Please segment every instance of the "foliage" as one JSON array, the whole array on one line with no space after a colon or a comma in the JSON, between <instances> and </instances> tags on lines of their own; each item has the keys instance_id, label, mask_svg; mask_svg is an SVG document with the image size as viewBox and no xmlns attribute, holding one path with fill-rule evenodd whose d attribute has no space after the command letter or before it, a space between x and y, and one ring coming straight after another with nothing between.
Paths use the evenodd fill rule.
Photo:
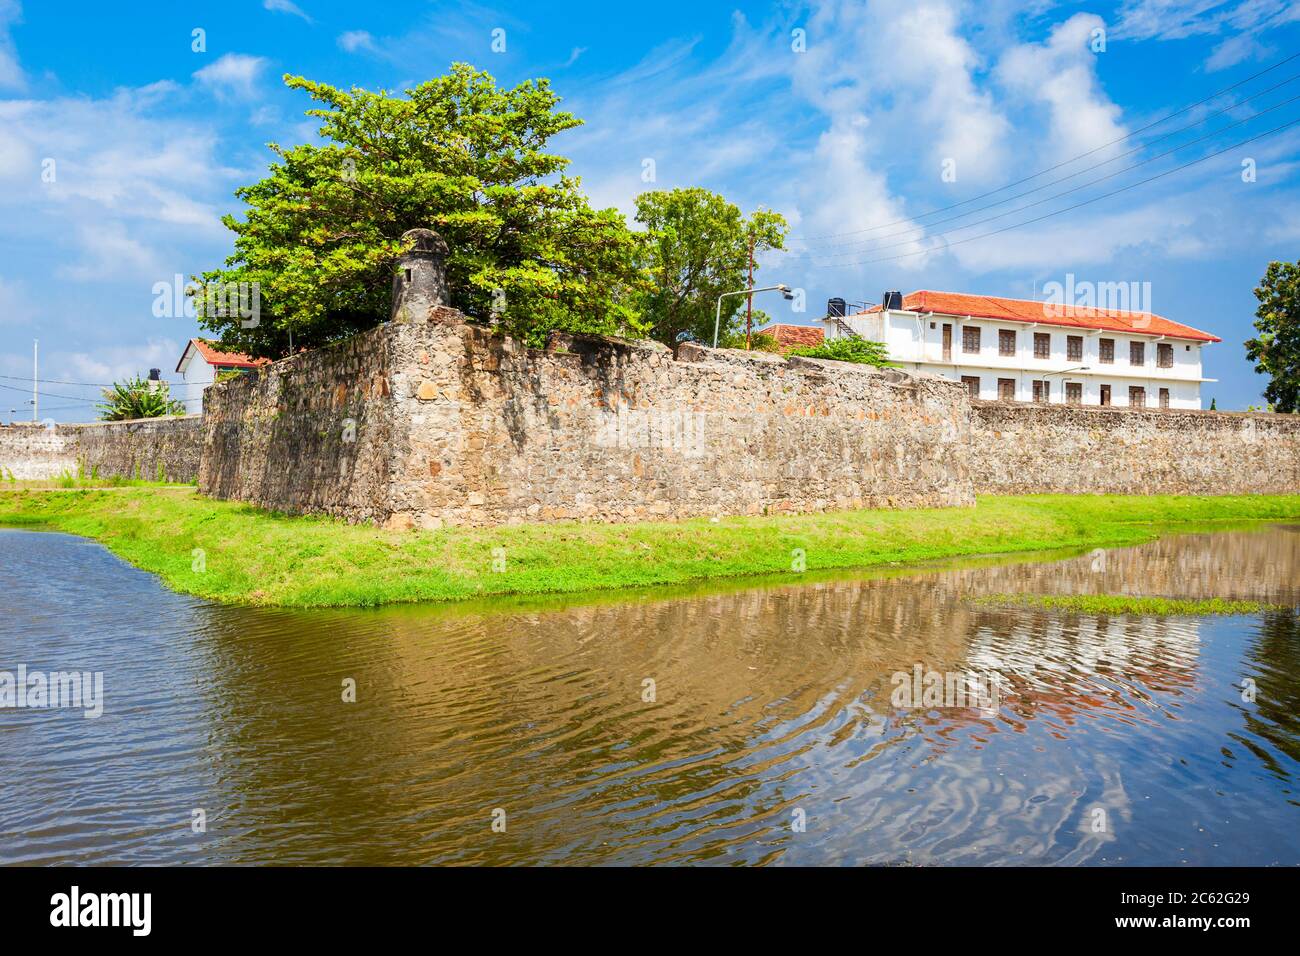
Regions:
<instances>
[{"instance_id":1,"label":"foliage","mask_svg":"<svg viewBox=\"0 0 1300 956\"><path fill-rule=\"evenodd\" d=\"M104 402L97 406L101 420L114 421L186 414L184 402L171 399L167 382L157 382L154 389L146 379L137 376L114 384L111 388L103 389Z\"/></svg>"},{"instance_id":2,"label":"foliage","mask_svg":"<svg viewBox=\"0 0 1300 956\"><path fill-rule=\"evenodd\" d=\"M1259 335L1245 342L1248 358L1255 362L1255 372L1270 375L1270 381L1264 390L1264 397L1272 408L1279 412L1300 412L1300 262L1288 263L1273 261L1269 265L1259 287L1253 291L1260 304L1254 326Z\"/></svg>"},{"instance_id":3,"label":"foliage","mask_svg":"<svg viewBox=\"0 0 1300 956\"><path fill-rule=\"evenodd\" d=\"M290 334L295 349L325 345L387 320L401 235L420 227L437 230L449 246L448 275L452 304L474 319L498 318L504 329L537 345L551 329L631 335L642 334L632 302L646 283L635 262L640 241L616 210L594 211L580 191L580 181L563 173L569 161L546 150L551 137L580 125L578 118L556 109L559 99L544 79L499 89L490 74L456 63L448 74L426 81L398 96L286 76L285 83L322 105L306 112L319 121L323 145L270 146L276 158L267 177L236 192L248 206L244 222L227 215L223 221L235 234L235 249L224 268L204 273L194 298L203 299L209 286L228 289L239 283L256 283L260 301L259 322L245 329L239 315L200 315L201 325L219 334L222 349L273 358L288 354Z\"/></svg>"},{"instance_id":4,"label":"foliage","mask_svg":"<svg viewBox=\"0 0 1300 956\"><path fill-rule=\"evenodd\" d=\"M750 336L749 350L776 353L781 352L781 347L774 337L769 333L763 332L755 332ZM735 349L744 349L746 345L746 337L743 327L728 331L720 335L718 343L718 348ZM754 314L754 325L758 327L760 317L766 322L766 315L756 310Z\"/></svg>"},{"instance_id":5,"label":"foliage","mask_svg":"<svg viewBox=\"0 0 1300 956\"><path fill-rule=\"evenodd\" d=\"M849 337L841 337L826 340L820 345L795 348L787 354L794 356L835 360L882 367L896 367L897 363L890 362L887 357L887 349L884 343Z\"/></svg>"},{"instance_id":6,"label":"foliage","mask_svg":"<svg viewBox=\"0 0 1300 956\"><path fill-rule=\"evenodd\" d=\"M1236 600L1219 598L1197 599L1174 599L1159 597L1085 594L1079 595L996 594L975 598L973 603L982 606L1010 607L1055 610L1086 614L1111 615L1200 616L1213 615L1253 614L1268 611L1288 610L1287 606L1270 604L1252 600Z\"/></svg>"},{"instance_id":7,"label":"foliage","mask_svg":"<svg viewBox=\"0 0 1300 956\"><path fill-rule=\"evenodd\" d=\"M540 594L673 584L758 574L789 575L791 548L806 549L809 571L886 565L963 556L984 565L992 553L1130 546L1154 539L1164 531L1211 528L1242 519L1289 520L1300 518L1300 496L1131 496L1077 495L981 497L974 508L884 510L627 524L558 524L424 530L401 533L319 517L282 515L237 502L206 499L191 490L156 487L68 493L0 489L0 526L39 526L95 538L125 560L159 576L171 588L220 601L296 606L369 605L402 601L460 600L510 594ZM492 572L492 549L504 546L512 557L506 572ZM206 572L193 570L191 550L199 539L207 553Z\"/></svg>"},{"instance_id":8,"label":"foliage","mask_svg":"<svg viewBox=\"0 0 1300 956\"><path fill-rule=\"evenodd\" d=\"M700 187L642 193L636 200L636 220L646 227L646 240L640 248L640 262L651 277L654 285L641 296L640 312L653 337L670 346L683 339L712 343L718 295L747 288L750 244L756 256L770 250L782 248L788 225L780 214L760 209L746 219L739 208L718 195ZM730 295L722 300L720 344L724 334L744 330L740 317L747 297Z\"/></svg>"}]
</instances>

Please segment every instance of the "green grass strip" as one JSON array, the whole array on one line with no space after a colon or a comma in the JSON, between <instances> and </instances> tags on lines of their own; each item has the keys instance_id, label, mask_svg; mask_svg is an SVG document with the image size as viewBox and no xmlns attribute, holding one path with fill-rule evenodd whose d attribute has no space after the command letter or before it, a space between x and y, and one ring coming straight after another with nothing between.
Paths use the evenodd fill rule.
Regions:
<instances>
[{"instance_id":1,"label":"green grass strip","mask_svg":"<svg viewBox=\"0 0 1300 956\"><path fill-rule=\"evenodd\" d=\"M1085 614L1109 615L1194 616L1251 614L1269 611L1286 611L1290 607L1249 600L1227 600L1219 598L1199 599L1176 599L1119 595L1074 595L996 594L975 598L972 603L983 606L1060 610Z\"/></svg>"},{"instance_id":2,"label":"green grass strip","mask_svg":"<svg viewBox=\"0 0 1300 956\"><path fill-rule=\"evenodd\" d=\"M433 531L392 531L325 518L271 513L245 504L207 499L190 487L156 485L110 489L0 490L0 526L53 530L94 538L129 563L157 575L172 589L219 601L280 606L369 606L396 602L461 600L499 595L535 595L689 583L750 575L788 575L796 581L801 573L918 562L962 556L1135 545L1168 532L1223 529L1230 523L1300 519L1300 496L1193 497L1189 496L1036 496L983 498L972 508L778 515L629 524L562 523L479 529L451 528Z\"/></svg>"}]
</instances>

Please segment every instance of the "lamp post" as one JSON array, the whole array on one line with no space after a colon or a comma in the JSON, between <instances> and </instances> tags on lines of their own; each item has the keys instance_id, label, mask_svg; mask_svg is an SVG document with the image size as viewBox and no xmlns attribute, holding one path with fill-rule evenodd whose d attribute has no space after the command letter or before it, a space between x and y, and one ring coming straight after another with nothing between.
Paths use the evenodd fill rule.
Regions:
<instances>
[{"instance_id":1,"label":"lamp post","mask_svg":"<svg viewBox=\"0 0 1300 956\"><path fill-rule=\"evenodd\" d=\"M1079 366L1070 368L1055 372L1044 373L1044 379L1050 378L1051 375L1059 375L1064 376L1077 371L1086 371L1090 370L1090 366ZM1063 401L1065 400L1063 395ZM1063 383L1063 388L1065 387ZM1082 403L1082 398L1080 400Z\"/></svg>"},{"instance_id":2,"label":"lamp post","mask_svg":"<svg viewBox=\"0 0 1300 956\"><path fill-rule=\"evenodd\" d=\"M792 300L794 296L790 288L784 284L777 284L772 286L756 288L750 288L724 293L718 296L715 314L715 331L713 339L713 348L717 348L720 323L720 311L723 298L738 295L751 295L758 292L769 291L780 291L786 300Z\"/></svg>"},{"instance_id":3,"label":"lamp post","mask_svg":"<svg viewBox=\"0 0 1300 956\"><path fill-rule=\"evenodd\" d=\"M1069 368L1056 372L1045 373L1047 375L1066 375L1078 371L1086 371L1090 370L1090 366L1080 366Z\"/></svg>"}]
</instances>

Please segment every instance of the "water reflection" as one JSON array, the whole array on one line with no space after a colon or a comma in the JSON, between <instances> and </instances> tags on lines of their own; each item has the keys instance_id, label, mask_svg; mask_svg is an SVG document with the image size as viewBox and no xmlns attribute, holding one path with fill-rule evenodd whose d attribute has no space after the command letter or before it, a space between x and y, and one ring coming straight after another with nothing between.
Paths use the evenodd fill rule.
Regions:
<instances>
[{"instance_id":1,"label":"water reflection","mask_svg":"<svg viewBox=\"0 0 1300 956\"><path fill-rule=\"evenodd\" d=\"M1300 532L1275 528L1170 538L1141 547L1046 561L1013 561L716 591L604 596L594 603L313 612L258 611L212 606L160 592L151 580L72 538L0 532L0 587L14 606L0 635L0 663L107 664L107 714L98 721L0 711L6 769L0 818L0 861L436 863L1233 863L1300 863L1295 794L1299 658L1293 613L1222 619L1081 616L974 607L969 597L1005 591L1131 593L1300 603ZM998 709L900 710L890 704L892 674L924 670L996 673L1003 683ZM207 810L207 833L190 832L191 809ZM344 680L356 681L357 703L342 701ZM505 811L506 832L491 831L493 809ZM1256 700L1242 699L1244 679L1256 681Z\"/></svg>"}]
</instances>

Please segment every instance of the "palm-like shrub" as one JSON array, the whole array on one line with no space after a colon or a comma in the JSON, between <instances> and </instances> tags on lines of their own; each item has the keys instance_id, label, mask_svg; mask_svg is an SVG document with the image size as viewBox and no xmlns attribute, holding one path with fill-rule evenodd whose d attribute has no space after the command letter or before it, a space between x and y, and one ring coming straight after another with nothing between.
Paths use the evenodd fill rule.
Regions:
<instances>
[{"instance_id":1,"label":"palm-like shrub","mask_svg":"<svg viewBox=\"0 0 1300 956\"><path fill-rule=\"evenodd\" d=\"M156 388L151 388L149 381L137 376L114 384L111 388L103 390L104 402L98 405L100 420L115 421L185 414L185 406L182 401L170 399L168 383L158 382Z\"/></svg>"}]
</instances>

